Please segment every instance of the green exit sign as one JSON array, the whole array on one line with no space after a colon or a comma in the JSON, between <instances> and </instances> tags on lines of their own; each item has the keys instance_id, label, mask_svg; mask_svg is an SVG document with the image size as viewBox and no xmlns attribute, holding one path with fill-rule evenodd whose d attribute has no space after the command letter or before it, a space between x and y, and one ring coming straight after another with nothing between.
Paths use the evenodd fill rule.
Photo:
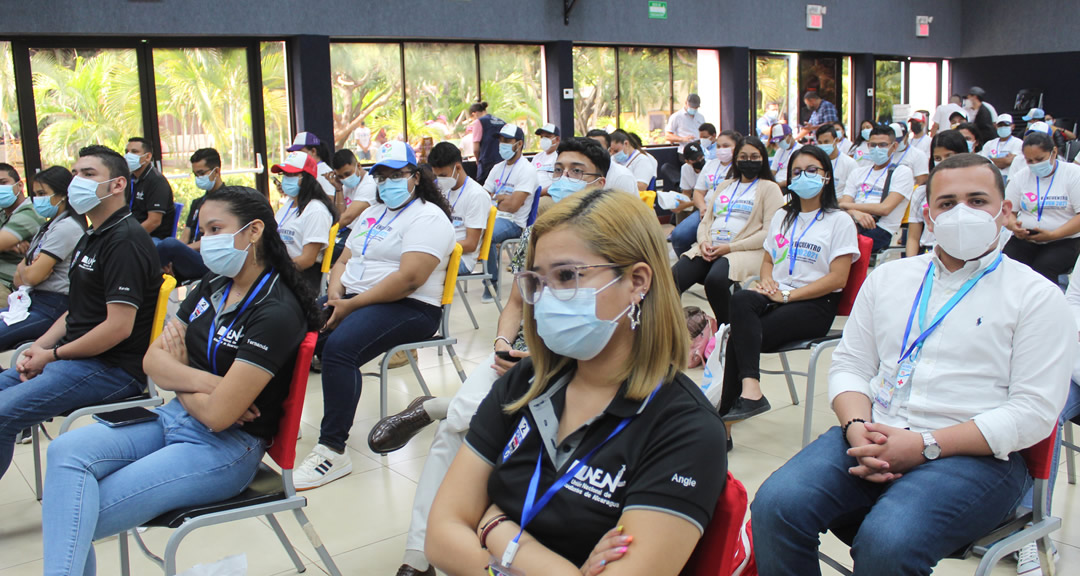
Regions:
<instances>
[{"instance_id":1,"label":"green exit sign","mask_svg":"<svg viewBox=\"0 0 1080 576\"><path fill-rule=\"evenodd\" d=\"M648 14L650 19L667 19L667 1L648 1Z\"/></svg>"}]
</instances>

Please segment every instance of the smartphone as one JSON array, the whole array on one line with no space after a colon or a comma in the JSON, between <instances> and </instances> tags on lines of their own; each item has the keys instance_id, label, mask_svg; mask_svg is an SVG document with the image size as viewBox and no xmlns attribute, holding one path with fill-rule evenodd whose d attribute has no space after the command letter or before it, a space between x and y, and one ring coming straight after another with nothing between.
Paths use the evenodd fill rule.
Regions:
<instances>
[{"instance_id":1,"label":"smartphone","mask_svg":"<svg viewBox=\"0 0 1080 576\"><path fill-rule=\"evenodd\" d=\"M520 357L512 356L509 351L496 351L495 354L498 358L512 363L516 363L523 359Z\"/></svg>"},{"instance_id":2,"label":"smartphone","mask_svg":"<svg viewBox=\"0 0 1080 576\"><path fill-rule=\"evenodd\" d=\"M281 184L280 180L276 177L271 177L271 179L275 185L280 191L281 188Z\"/></svg>"},{"instance_id":3,"label":"smartphone","mask_svg":"<svg viewBox=\"0 0 1080 576\"><path fill-rule=\"evenodd\" d=\"M120 427L145 422L151 421L158 418L158 414L152 411L142 407L133 407L104 413L94 414L92 418L110 427Z\"/></svg>"}]
</instances>

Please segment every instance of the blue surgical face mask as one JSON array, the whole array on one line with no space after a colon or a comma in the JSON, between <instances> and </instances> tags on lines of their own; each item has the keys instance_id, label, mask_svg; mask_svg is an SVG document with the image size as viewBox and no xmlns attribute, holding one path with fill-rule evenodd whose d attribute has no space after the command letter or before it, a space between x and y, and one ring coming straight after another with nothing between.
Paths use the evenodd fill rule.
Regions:
<instances>
[{"instance_id":1,"label":"blue surgical face mask","mask_svg":"<svg viewBox=\"0 0 1080 576\"><path fill-rule=\"evenodd\" d=\"M1048 176L1053 172L1054 166L1054 161L1050 159L1034 164L1029 165L1029 170L1039 178L1043 178Z\"/></svg>"},{"instance_id":2,"label":"blue surgical face mask","mask_svg":"<svg viewBox=\"0 0 1080 576\"><path fill-rule=\"evenodd\" d=\"M137 154L130 153L126 153L124 157L130 171L133 172L137 171L143 165L141 160L142 156Z\"/></svg>"},{"instance_id":3,"label":"blue surgical face mask","mask_svg":"<svg viewBox=\"0 0 1080 576\"><path fill-rule=\"evenodd\" d=\"M377 184L379 197L384 204L390 209L395 210L404 205L408 200L411 194L408 188L408 177L402 178L388 179L381 183Z\"/></svg>"},{"instance_id":4,"label":"blue surgical face mask","mask_svg":"<svg viewBox=\"0 0 1080 576\"><path fill-rule=\"evenodd\" d=\"M864 141L869 139L870 135L871 135L872 129L862 129L860 133L862 138Z\"/></svg>"},{"instance_id":5,"label":"blue surgical face mask","mask_svg":"<svg viewBox=\"0 0 1080 576\"><path fill-rule=\"evenodd\" d=\"M360 175L358 173L354 173L342 181L344 186L351 189L354 189L360 185L361 179Z\"/></svg>"},{"instance_id":6,"label":"blue surgical face mask","mask_svg":"<svg viewBox=\"0 0 1080 576\"><path fill-rule=\"evenodd\" d=\"M11 207L15 202L17 198L16 194L15 194L13 185L0 185L0 209L5 209Z\"/></svg>"},{"instance_id":7,"label":"blue surgical face mask","mask_svg":"<svg viewBox=\"0 0 1080 576\"><path fill-rule=\"evenodd\" d=\"M584 189L587 184L583 181L574 182L565 176L552 181L548 189L548 193L552 200L557 203L568 196Z\"/></svg>"},{"instance_id":8,"label":"blue surgical face mask","mask_svg":"<svg viewBox=\"0 0 1080 576\"><path fill-rule=\"evenodd\" d=\"M210 271L218 275L233 278L239 274L247 258L249 245L243 250L235 248L235 237L250 225L250 222L234 233L228 234L205 235L201 237L200 252L203 262Z\"/></svg>"},{"instance_id":9,"label":"blue surgical face mask","mask_svg":"<svg viewBox=\"0 0 1080 576\"><path fill-rule=\"evenodd\" d=\"M708 144L703 147L703 153L706 160L712 160L717 158L717 151L716 142L704 141L702 142Z\"/></svg>"},{"instance_id":10,"label":"blue surgical face mask","mask_svg":"<svg viewBox=\"0 0 1080 576\"><path fill-rule=\"evenodd\" d=\"M99 182L80 176L74 176L68 188L68 202L78 214L85 214L96 207L101 203L102 197L97 196L97 190L100 185L108 183L118 178L114 178L103 182Z\"/></svg>"},{"instance_id":11,"label":"blue surgical face mask","mask_svg":"<svg viewBox=\"0 0 1080 576\"><path fill-rule=\"evenodd\" d=\"M828 155L832 156L831 155L835 149L835 144L820 144L820 142L817 146Z\"/></svg>"},{"instance_id":12,"label":"blue surgical face mask","mask_svg":"<svg viewBox=\"0 0 1080 576\"><path fill-rule=\"evenodd\" d=\"M500 157L504 160L508 160L514 157L515 153L513 144L505 143L499 143L499 153Z\"/></svg>"},{"instance_id":13,"label":"blue surgical face mask","mask_svg":"<svg viewBox=\"0 0 1080 576\"><path fill-rule=\"evenodd\" d=\"M550 287L545 287L541 297L534 306L533 313L538 334L543 340L546 347L556 354L581 361L587 361L597 356L607 346L618 324L619 319L630 310L630 305L612 320L601 320L596 315L597 294L617 282L619 277L600 288L578 288L576 294L568 301L559 300Z\"/></svg>"},{"instance_id":14,"label":"blue surgical face mask","mask_svg":"<svg viewBox=\"0 0 1080 576\"><path fill-rule=\"evenodd\" d=\"M51 204L53 196L37 196L32 199L34 209L42 218L53 218L58 213L58 206Z\"/></svg>"},{"instance_id":15,"label":"blue surgical face mask","mask_svg":"<svg viewBox=\"0 0 1080 576\"><path fill-rule=\"evenodd\" d=\"M824 179L822 174L811 174L804 172L794 178L788 185L788 189L797 194L800 198L807 199L813 198L819 195L825 183Z\"/></svg>"},{"instance_id":16,"label":"blue surgical face mask","mask_svg":"<svg viewBox=\"0 0 1080 576\"><path fill-rule=\"evenodd\" d=\"M881 165L886 163L890 156L887 148L870 148L868 151L867 156L875 166Z\"/></svg>"},{"instance_id":17,"label":"blue surgical face mask","mask_svg":"<svg viewBox=\"0 0 1080 576\"><path fill-rule=\"evenodd\" d=\"M777 149L782 152L786 151L790 147L790 143L784 138L776 143Z\"/></svg>"},{"instance_id":18,"label":"blue surgical face mask","mask_svg":"<svg viewBox=\"0 0 1080 576\"><path fill-rule=\"evenodd\" d=\"M1012 126L1003 126L997 128L997 133L1000 139L1006 139L1010 137L1012 133Z\"/></svg>"},{"instance_id":19,"label":"blue surgical face mask","mask_svg":"<svg viewBox=\"0 0 1080 576\"><path fill-rule=\"evenodd\" d=\"M620 164L624 164L630 158L625 152L621 151L616 153L616 154L611 158Z\"/></svg>"},{"instance_id":20,"label":"blue surgical face mask","mask_svg":"<svg viewBox=\"0 0 1080 576\"><path fill-rule=\"evenodd\" d=\"M974 151L974 144L976 144L972 141L968 140L966 142L967 144L968 152L971 153Z\"/></svg>"},{"instance_id":21,"label":"blue surgical face mask","mask_svg":"<svg viewBox=\"0 0 1080 576\"><path fill-rule=\"evenodd\" d=\"M300 176L284 176L281 182L282 191L288 196L293 198L297 197L300 191Z\"/></svg>"},{"instance_id":22,"label":"blue surgical face mask","mask_svg":"<svg viewBox=\"0 0 1080 576\"><path fill-rule=\"evenodd\" d=\"M212 189L214 185L214 181L212 180L211 175L218 168L215 168L208 173L201 176L196 176L195 180L195 184L197 188L204 191L208 191Z\"/></svg>"}]
</instances>

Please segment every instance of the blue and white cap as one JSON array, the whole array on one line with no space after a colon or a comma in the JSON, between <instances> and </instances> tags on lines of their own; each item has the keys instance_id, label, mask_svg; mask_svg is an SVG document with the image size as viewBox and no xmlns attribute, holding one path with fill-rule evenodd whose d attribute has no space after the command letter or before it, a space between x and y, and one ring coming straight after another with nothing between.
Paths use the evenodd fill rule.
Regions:
<instances>
[{"instance_id":1,"label":"blue and white cap","mask_svg":"<svg viewBox=\"0 0 1080 576\"><path fill-rule=\"evenodd\" d=\"M372 169L383 166L396 170L408 166L417 166L417 160L414 151L407 143L397 140L393 140L385 143L379 148L380 160L372 166Z\"/></svg>"},{"instance_id":2,"label":"blue and white cap","mask_svg":"<svg viewBox=\"0 0 1080 576\"><path fill-rule=\"evenodd\" d=\"M1027 115L1023 116L1022 119L1027 122L1034 120L1040 120L1045 117L1045 113L1043 109L1039 108L1032 108Z\"/></svg>"},{"instance_id":3,"label":"blue and white cap","mask_svg":"<svg viewBox=\"0 0 1080 576\"><path fill-rule=\"evenodd\" d=\"M1025 136L1032 133L1041 133L1049 135L1052 135L1052 130L1049 124L1041 121L1036 121L1038 122L1033 122L1028 125L1025 131Z\"/></svg>"}]
</instances>

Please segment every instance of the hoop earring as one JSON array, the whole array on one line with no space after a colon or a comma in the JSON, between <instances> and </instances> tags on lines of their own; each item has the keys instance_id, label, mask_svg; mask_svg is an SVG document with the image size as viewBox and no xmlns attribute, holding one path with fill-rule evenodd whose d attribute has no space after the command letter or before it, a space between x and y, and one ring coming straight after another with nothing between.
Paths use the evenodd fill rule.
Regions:
<instances>
[{"instance_id":1,"label":"hoop earring","mask_svg":"<svg viewBox=\"0 0 1080 576\"><path fill-rule=\"evenodd\" d=\"M641 303L644 299L645 293L641 293L641 299L637 302L632 304L628 315L630 323L630 328L633 332L641 323L641 318L642 310Z\"/></svg>"}]
</instances>

